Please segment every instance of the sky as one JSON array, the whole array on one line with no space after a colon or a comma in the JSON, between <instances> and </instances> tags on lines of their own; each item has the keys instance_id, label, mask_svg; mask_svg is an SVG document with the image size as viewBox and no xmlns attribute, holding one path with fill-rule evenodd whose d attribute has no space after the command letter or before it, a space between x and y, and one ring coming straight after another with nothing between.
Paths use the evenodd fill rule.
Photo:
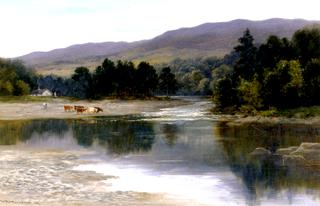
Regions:
<instances>
[{"instance_id":1,"label":"sky","mask_svg":"<svg viewBox=\"0 0 320 206\"><path fill-rule=\"evenodd\" d=\"M92 42L123 41L129 42L152 38L165 32L183 27L191 27L210 22L222 22L237 19L262 20L270 18L300 18L310 20L320 20L320 0L218 0L0 0L0 57L10 58L19 56L36 51L48 51L53 49L66 47L71 45Z\"/></svg>"}]
</instances>

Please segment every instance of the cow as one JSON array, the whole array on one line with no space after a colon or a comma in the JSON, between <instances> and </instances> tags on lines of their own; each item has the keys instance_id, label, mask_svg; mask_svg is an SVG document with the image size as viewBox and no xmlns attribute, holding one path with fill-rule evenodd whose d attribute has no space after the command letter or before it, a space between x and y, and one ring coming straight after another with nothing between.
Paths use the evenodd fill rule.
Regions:
<instances>
[{"instance_id":1,"label":"cow","mask_svg":"<svg viewBox=\"0 0 320 206\"><path fill-rule=\"evenodd\" d=\"M103 112L103 109L99 107L93 107L97 109L97 114L99 112Z\"/></svg>"},{"instance_id":2,"label":"cow","mask_svg":"<svg viewBox=\"0 0 320 206\"><path fill-rule=\"evenodd\" d=\"M47 110L48 105L47 102L45 102L42 104L42 108L45 110Z\"/></svg>"},{"instance_id":3,"label":"cow","mask_svg":"<svg viewBox=\"0 0 320 206\"><path fill-rule=\"evenodd\" d=\"M88 113L97 113L101 111L102 113L103 110L101 108L97 107L88 107L87 110Z\"/></svg>"},{"instance_id":4,"label":"cow","mask_svg":"<svg viewBox=\"0 0 320 206\"><path fill-rule=\"evenodd\" d=\"M80 114L87 111L87 109L88 108L84 107L80 106L82 107L75 107L75 109L78 115L79 114Z\"/></svg>"},{"instance_id":5,"label":"cow","mask_svg":"<svg viewBox=\"0 0 320 206\"><path fill-rule=\"evenodd\" d=\"M73 111L76 109L72 106L68 105L64 105L64 111L67 112Z\"/></svg>"}]
</instances>

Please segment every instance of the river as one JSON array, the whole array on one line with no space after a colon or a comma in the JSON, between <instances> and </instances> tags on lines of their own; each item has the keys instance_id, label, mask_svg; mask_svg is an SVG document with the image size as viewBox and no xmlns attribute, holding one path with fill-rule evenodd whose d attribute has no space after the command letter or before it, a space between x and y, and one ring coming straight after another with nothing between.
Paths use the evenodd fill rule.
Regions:
<instances>
[{"instance_id":1,"label":"river","mask_svg":"<svg viewBox=\"0 0 320 206\"><path fill-rule=\"evenodd\" d=\"M90 117L79 119L52 119L5 121L0 121L0 205L169 205L217 205L320 205L320 191L319 172L292 173L283 168L278 168L271 164L255 165L248 162L248 154L258 147L279 147L296 146L303 142L320 142L318 128L290 128L285 132L263 135L256 128L236 129L227 128L218 121L220 117L207 113L212 105L210 101L196 98L184 98L189 104L128 116L98 117Z\"/></svg>"}]
</instances>

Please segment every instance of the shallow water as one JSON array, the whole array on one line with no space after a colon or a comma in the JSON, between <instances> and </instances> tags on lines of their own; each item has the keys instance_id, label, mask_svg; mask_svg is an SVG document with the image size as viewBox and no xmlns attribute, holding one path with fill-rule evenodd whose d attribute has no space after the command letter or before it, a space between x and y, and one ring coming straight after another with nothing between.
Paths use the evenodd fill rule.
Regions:
<instances>
[{"instance_id":1,"label":"shallow water","mask_svg":"<svg viewBox=\"0 0 320 206\"><path fill-rule=\"evenodd\" d=\"M319 171L306 171L302 174L275 167L271 164L251 164L247 155L257 147L263 146L269 149L291 146L296 146L305 141L320 142L319 128L284 128L281 133L271 129L269 133L263 133L255 127L249 128L227 128L217 121L217 117L206 112L212 106L209 101L189 97L190 104L146 113L136 116L130 116L89 118L78 120L44 120L0 121L0 204L27 205L168 205L320 205L320 192Z\"/></svg>"}]
</instances>

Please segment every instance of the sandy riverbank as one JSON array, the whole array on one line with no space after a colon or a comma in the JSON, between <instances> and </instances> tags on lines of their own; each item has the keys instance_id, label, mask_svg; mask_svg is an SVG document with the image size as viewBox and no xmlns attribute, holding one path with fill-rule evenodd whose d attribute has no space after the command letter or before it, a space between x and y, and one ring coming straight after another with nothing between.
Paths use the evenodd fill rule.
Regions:
<instances>
[{"instance_id":1,"label":"sandy riverbank","mask_svg":"<svg viewBox=\"0 0 320 206\"><path fill-rule=\"evenodd\" d=\"M172 107L182 105L188 103L185 101L180 99L166 100L113 100L91 101L70 101L63 99L56 98L58 99L53 99L46 103L48 108L44 109L43 102L34 102L14 103L0 102L0 120L30 119L47 118L80 118L90 116L105 116L128 115L140 114L143 112L157 111L163 108ZM103 112L92 114L85 113L81 114L77 114L74 112L65 112L63 105L71 105L94 106L101 107L103 110Z\"/></svg>"}]
</instances>

